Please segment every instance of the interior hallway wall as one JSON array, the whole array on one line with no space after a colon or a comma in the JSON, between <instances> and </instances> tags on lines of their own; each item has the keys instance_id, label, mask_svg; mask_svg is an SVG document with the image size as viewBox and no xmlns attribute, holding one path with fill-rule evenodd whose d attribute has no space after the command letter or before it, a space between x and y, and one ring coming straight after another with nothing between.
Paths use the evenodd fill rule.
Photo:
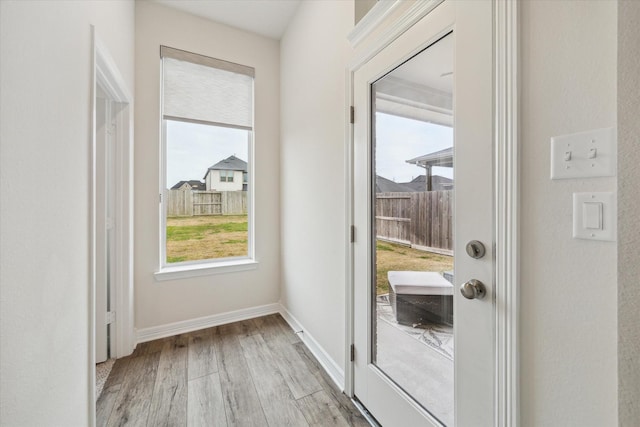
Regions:
<instances>
[{"instance_id":1,"label":"interior hallway wall","mask_svg":"<svg viewBox=\"0 0 640 427\"><path fill-rule=\"evenodd\" d=\"M280 257L279 236L280 232L279 177L279 41L233 28L150 2L136 2L136 26L135 195L135 323L137 329L146 328L278 302L280 278ZM249 66L255 67L255 198L256 258L260 263L256 270L158 282L153 275L159 268L160 237L159 206L160 119L160 44Z\"/></svg>"},{"instance_id":2,"label":"interior hallway wall","mask_svg":"<svg viewBox=\"0 0 640 427\"><path fill-rule=\"evenodd\" d=\"M354 6L352 1L303 1L281 42L281 74L282 78L281 103L281 157L282 279L281 302L340 367L344 370L345 342L345 241L346 235L345 210L345 120L347 116L345 101L345 71L350 49L346 36L353 26Z\"/></svg>"},{"instance_id":3,"label":"interior hallway wall","mask_svg":"<svg viewBox=\"0 0 640 427\"><path fill-rule=\"evenodd\" d=\"M525 1L521 4L521 103L521 185L522 216L521 225L521 404L523 426L609 426L617 424L617 319L616 243L572 239L572 192L616 191L616 177L550 181L550 137L616 125L616 87L617 7L614 1Z\"/></svg>"},{"instance_id":4,"label":"interior hallway wall","mask_svg":"<svg viewBox=\"0 0 640 427\"><path fill-rule=\"evenodd\" d=\"M8 426L87 426L90 418L89 357L89 295L91 90L92 50L91 23L113 57L126 84L132 93L134 88L134 3L127 1L2 1L0 5L0 305L0 424Z\"/></svg>"},{"instance_id":5,"label":"interior hallway wall","mask_svg":"<svg viewBox=\"0 0 640 427\"><path fill-rule=\"evenodd\" d=\"M618 167L619 172L618 187L619 220L618 227L618 314L619 412L619 422L621 427L636 427L640 419L640 288L638 282L640 275L640 266L636 250L640 242L640 197L638 197L640 186L640 104L640 89L638 79L640 75L640 2L628 0L618 2L618 132L619 144Z\"/></svg>"},{"instance_id":6,"label":"interior hallway wall","mask_svg":"<svg viewBox=\"0 0 640 427\"><path fill-rule=\"evenodd\" d=\"M522 309L521 313L522 359L522 420L524 426L557 425L613 425L617 422L616 243L572 240L572 193L583 191L615 191L616 178L553 181L549 180L550 137L597 128L616 126L616 3L605 1L582 2L564 1L560 2L522 1L522 126ZM282 262L283 280L282 301L340 365L344 358L344 251L343 184L345 103L342 98L343 72L350 53L341 33L349 30L349 7L331 2L304 3L282 41L282 150ZM311 169L298 159L312 159L314 173L300 174Z\"/></svg>"}]
</instances>

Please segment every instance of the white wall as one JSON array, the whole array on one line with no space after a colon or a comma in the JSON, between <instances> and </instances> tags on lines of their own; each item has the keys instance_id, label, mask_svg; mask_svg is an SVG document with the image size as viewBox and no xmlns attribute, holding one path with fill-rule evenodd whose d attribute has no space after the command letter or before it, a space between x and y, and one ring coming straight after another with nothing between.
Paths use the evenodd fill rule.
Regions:
<instances>
[{"instance_id":1,"label":"white wall","mask_svg":"<svg viewBox=\"0 0 640 427\"><path fill-rule=\"evenodd\" d=\"M344 130L346 114L345 97L345 69L350 50L346 37L353 25L353 2L349 1L302 2L281 43L281 76L282 80L281 103L281 171L282 263L282 279L281 302L340 367L344 370L345 296L345 179L345 151Z\"/></svg>"},{"instance_id":2,"label":"white wall","mask_svg":"<svg viewBox=\"0 0 640 427\"><path fill-rule=\"evenodd\" d=\"M616 2L608 1L521 1L522 33L522 93L522 152L522 207L521 354L522 416L523 426L612 426L617 422L616 243L576 240L572 239L572 193L584 191L616 191L616 178L550 181L550 137L616 125Z\"/></svg>"},{"instance_id":3,"label":"white wall","mask_svg":"<svg viewBox=\"0 0 640 427\"><path fill-rule=\"evenodd\" d=\"M278 302L280 273L279 256L279 236L280 230L278 181L273 172L278 170L279 112L275 106L279 105L279 45L277 41L219 24L149 2L136 2L136 29L135 192L135 317L138 330L230 311ZM257 270L228 274L161 282L155 280L153 274L159 267L160 234L158 200L159 176L159 107L160 67L159 48L161 44L253 67L256 71L255 84L255 168L256 257L260 264Z\"/></svg>"},{"instance_id":4,"label":"white wall","mask_svg":"<svg viewBox=\"0 0 640 427\"><path fill-rule=\"evenodd\" d=\"M207 190L214 191L238 191L242 190L243 186L243 171L233 171L233 182L220 182L220 170L210 170L207 174L205 182Z\"/></svg>"},{"instance_id":5,"label":"white wall","mask_svg":"<svg viewBox=\"0 0 640 427\"><path fill-rule=\"evenodd\" d=\"M133 91L134 6L132 2L86 1L82 2L4 1L0 1L0 195L0 424L10 426L86 426L89 422L89 344L89 237L90 129L92 46L90 25L93 24L118 65L127 85ZM38 171L46 170L53 179L43 184ZM59 189L64 189L65 197L60 197Z\"/></svg>"},{"instance_id":6,"label":"white wall","mask_svg":"<svg viewBox=\"0 0 640 427\"><path fill-rule=\"evenodd\" d=\"M640 146L639 142L640 130L640 111L638 78L640 71L640 2L626 0L619 2L618 15L618 133L619 140L618 171L618 202L619 206L618 241L618 321L619 341L618 345L619 381L619 422L622 427L636 427L640 416L640 288L637 281L640 276L640 265L636 249L640 243L640 198L638 194L640 187Z\"/></svg>"}]
</instances>

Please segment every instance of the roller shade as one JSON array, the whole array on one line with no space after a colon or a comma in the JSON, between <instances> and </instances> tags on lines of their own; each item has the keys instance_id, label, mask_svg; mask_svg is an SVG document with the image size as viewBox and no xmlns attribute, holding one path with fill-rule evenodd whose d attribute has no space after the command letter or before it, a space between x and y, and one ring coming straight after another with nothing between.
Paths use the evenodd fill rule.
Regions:
<instances>
[{"instance_id":1,"label":"roller shade","mask_svg":"<svg viewBox=\"0 0 640 427\"><path fill-rule=\"evenodd\" d=\"M163 118L168 119L186 121L251 130L253 126L253 82L254 70L253 68L162 46L161 51L163 70Z\"/></svg>"}]
</instances>

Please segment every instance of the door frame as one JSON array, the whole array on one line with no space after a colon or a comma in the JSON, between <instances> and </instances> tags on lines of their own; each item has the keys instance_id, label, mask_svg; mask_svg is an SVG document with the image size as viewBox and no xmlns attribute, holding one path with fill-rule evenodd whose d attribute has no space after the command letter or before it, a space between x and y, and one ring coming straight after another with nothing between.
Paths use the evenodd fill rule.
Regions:
<instances>
[{"instance_id":1,"label":"door frame","mask_svg":"<svg viewBox=\"0 0 640 427\"><path fill-rule=\"evenodd\" d=\"M115 186L113 194L115 232L113 246L116 255L113 260L114 279L111 293L117 315L115 325L115 348L112 354L119 358L131 354L135 346L133 302L133 98L105 44L101 40L96 33L95 27L91 25L93 56L91 82L91 95L90 160L91 170L89 218L90 251L89 280L89 349L88 353L90 425L95 425L95 307L96 285L96 245L99 243L96 238L97 216L96 202L97 196L97 176L96 164L97 160L96 137L96 86L100 86L117 106L114 116L116 129L113 139L114 146L113 169Z\"/></svg>"},{"instance_id":2,"label":"door frame","mask_svg":"<svg viewBox=\"0 0 640 427\"><path fill-rule=\"evenodd\" d=\"M493 0L493 68L494 90L493 96L494 146L494 235L496 244L495 250L495 358L496 376L494 380L495 406L495 425L500 427L519 426L520 389L519 382L519 217L519 84L518 77L519 15L517 2ZM345 129L345 170L347 178L345 183L346 205L346 274L345 393L354 398L354 364L351 358L351 349L354 342L354 251L352 240L357 237L353 228L354 142L353 124L347 119ZM445 0L428 0L414 3L363 48L357 47L353 57L346 70L346 105L347 117L353 116L350 109L354 104L354 75L362 66ZM364 29L358 24L353 31L360 33L374 33L374 29ZM401 8L405 0L395 0L395 4ZM361 25L371 22L363 19ZM379 19L372 25L380 25Z\"/></svg>"}]
</instances>

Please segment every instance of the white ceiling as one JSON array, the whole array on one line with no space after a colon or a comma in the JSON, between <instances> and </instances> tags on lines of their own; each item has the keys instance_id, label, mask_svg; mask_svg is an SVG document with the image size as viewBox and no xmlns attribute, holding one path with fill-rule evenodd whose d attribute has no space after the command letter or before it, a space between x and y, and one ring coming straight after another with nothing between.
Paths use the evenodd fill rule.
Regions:
<instances>
[{"instance_id":1,"label":"white ceiling","mask_svg":"<svg viewBox=\"0 0 640 427\"><path fill-rule=\"evenodd\" d=\"M452 34L449 34L438 41L391 72L390 75L421 85L442 91L449 94L453 94L453 78L452 74L454 66L454 39Z\"/></svg>"},{"instance_id":2,"label":"white ceiling","mask_svg":"<svg viewBox=\"0 0 640 427\"><path fill-rule=\"evenodd\" d=\"M154 0L158 3L231 26L279 40L283 35L301 0Z\"/></svg>"}]
</instances>

